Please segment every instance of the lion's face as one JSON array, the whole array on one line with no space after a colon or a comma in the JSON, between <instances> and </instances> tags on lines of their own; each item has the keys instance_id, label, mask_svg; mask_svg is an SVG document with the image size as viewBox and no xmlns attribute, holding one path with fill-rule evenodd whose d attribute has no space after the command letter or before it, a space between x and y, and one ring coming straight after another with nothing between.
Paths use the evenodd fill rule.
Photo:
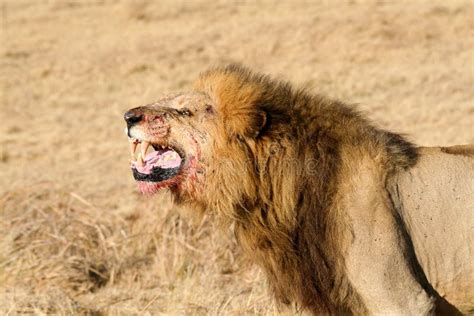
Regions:
<instances>
[{"instance_id":1,"label":"lion's face","mask_svg":"<svg viewBox=\"0 0 474 316\"><path fill-rule=\"evenodd\" d=\"M206 162L203 152L208 152L208 146L209 132L218 125L216 111L211 99L203 93L188 93L165 97L155 103L148 105L131 109L125 113L124 117L127 124L126 132L129 138L131 153L131 167L134 177L137 181L140 189L143 193L152 194L163 188L169 188L180 194L199 194L199 188L204 176L204 170Z\"/></svg>"},{"instance_id":2,"label":"lion's face","mask_svg":"<svg viewBox=\"0 0 474 316\"><path fill-rule=\"evenodd\" d=\"M127 126L126 132L129 137L132 155L131 168L142 192L152 194L163 188L169 188L176 198L176 202L187 202L204 209L228 209L235 203L254 193L258 176L255 172L253 151L258 147L264 152L264 141L268 136L263 137L262 131L269 132L269 122L263 105L267 104L262 97L263 93L258 84L260 79L254 78L246 82L244 77L251 74L231 72L222 74L208 73L202 74L191 92L177 94L165 97L155 103L129 110L125 115ZM275 122L284 121L277 116L273 116ZM150 147L155 150L147 153ZM218 206L224 203L226 207ZM261 142L263 146L256 146Z\"/></svg>"}]
</instances>

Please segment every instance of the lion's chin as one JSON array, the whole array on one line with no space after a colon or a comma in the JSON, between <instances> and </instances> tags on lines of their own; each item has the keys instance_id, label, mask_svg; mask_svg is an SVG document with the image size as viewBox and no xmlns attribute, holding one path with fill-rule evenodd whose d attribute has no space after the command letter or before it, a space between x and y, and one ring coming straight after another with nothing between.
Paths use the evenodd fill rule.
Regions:
<instances>
[{"instance_id":1,"label":"lion's chin","mask_svg":"<svg viewBox=\"0 0 474 316\"><path fill-rule=\"evenodd\" d=\"M141 192L146 195L152 195L164 189L168 188L177 187L180 182L180 178L178 175L178 177L166 180L159 182L141 181L137 181L138 187Z\"/></svg>"}]
</instances>

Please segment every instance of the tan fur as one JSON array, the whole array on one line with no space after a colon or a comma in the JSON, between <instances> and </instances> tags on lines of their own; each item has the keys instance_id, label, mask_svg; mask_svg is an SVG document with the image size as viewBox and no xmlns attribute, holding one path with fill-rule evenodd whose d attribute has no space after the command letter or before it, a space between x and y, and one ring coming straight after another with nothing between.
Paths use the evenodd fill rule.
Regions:
<instances>
[{"instance_id":1,"label":"tan fur","mask_svg":"<svg viewBox=\"0 0 474 316\"><path fill-rule=\"evenodd\" d=\"M474 266L473 262L474 252L474 218L473 214L474 206L474 145L433 148L419 148L420 158L414 167L399 173L394 177L388 188L395 201L398 212L403 220L407 234L409 234L417 260L428 282L435 288L436 292L464 313L471 315L474 311Z\"/></svg>"},{"instance_id":2,"label":"tan fur","mask_svg":"<svg viewBox=\"0 0 474 316\"><path fill-rule=\"evenodd\" d=\"M236 65L214 69L202 74L195 84L193 92L166 98L159 102L139 109L143 113L168 113L170 130L165 139L146 136L153 143L171 142L180 144L190 161L197 161L196 165L188 168L182 181L171 189L177 203L190 205L205 212L213 212L227 224L232 224L239 242L249 256L264 269L276 298L283 303L294 303L315 313L344 314L424 314L432 312L441 299L433 285L428 282L417 260L417 253L409 234L405 228L400 203L387 188L397 181L399 175L416 167L419 156L417 149L399 135L375 128L350 106L293 88L287 83L279 82ZM154 123L146 122L132 131L141 135ZM179 114L184 107L193 115L184 117ZM196 148L188 145L190 138L196 141Z\"/></svg>"}]
</instances>

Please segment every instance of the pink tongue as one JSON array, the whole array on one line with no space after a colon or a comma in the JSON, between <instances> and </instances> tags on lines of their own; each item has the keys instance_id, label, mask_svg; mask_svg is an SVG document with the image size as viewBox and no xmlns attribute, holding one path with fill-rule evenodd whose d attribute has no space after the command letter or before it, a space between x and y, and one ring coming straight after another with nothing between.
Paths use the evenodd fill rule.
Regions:
<instances>
[{"instance_id":1,"label":"pink tongue","mask_svg":"<svg viewBox=\"0 0 474 316\"><path fill-rule=\"evenodd\" d=\"M136 168L139 173L146 174L150 174L154 167L159 167L163 169L178 168L181 164L181 158L175 151L171 150L160 150L158 151L154 151L146 155L143 166L139 166L136 162L132 162L132 167Z\"/></svg>"}]
</instances>

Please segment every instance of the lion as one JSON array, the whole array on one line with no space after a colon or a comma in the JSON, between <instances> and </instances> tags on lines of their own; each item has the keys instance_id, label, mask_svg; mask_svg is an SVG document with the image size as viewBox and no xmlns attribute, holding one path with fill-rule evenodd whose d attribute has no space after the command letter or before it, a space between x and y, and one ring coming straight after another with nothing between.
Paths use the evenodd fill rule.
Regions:
<instances>
[{"instance_id":1,"label":"lion","mask_svg":"<svg viewBox=\"0 0 474 316\"><path fill-rule=\"evenodd\" d=\"M352 106L295 87L235 64L213 68L201 74L190 91L166 96L157 102L128 110L125 115L132 156L131 169L141 191L147 194L153 194L163 189L169 189L175 203L189 206L199 214L211 213L234 229L236 239L244 250L264 271L273 294L279 303L293 304L314 314L400 314L469 313L474 311L473 227L474 145L431 148L417 147L399 135L376 127Z\"/></svg>"}]
</instances>

